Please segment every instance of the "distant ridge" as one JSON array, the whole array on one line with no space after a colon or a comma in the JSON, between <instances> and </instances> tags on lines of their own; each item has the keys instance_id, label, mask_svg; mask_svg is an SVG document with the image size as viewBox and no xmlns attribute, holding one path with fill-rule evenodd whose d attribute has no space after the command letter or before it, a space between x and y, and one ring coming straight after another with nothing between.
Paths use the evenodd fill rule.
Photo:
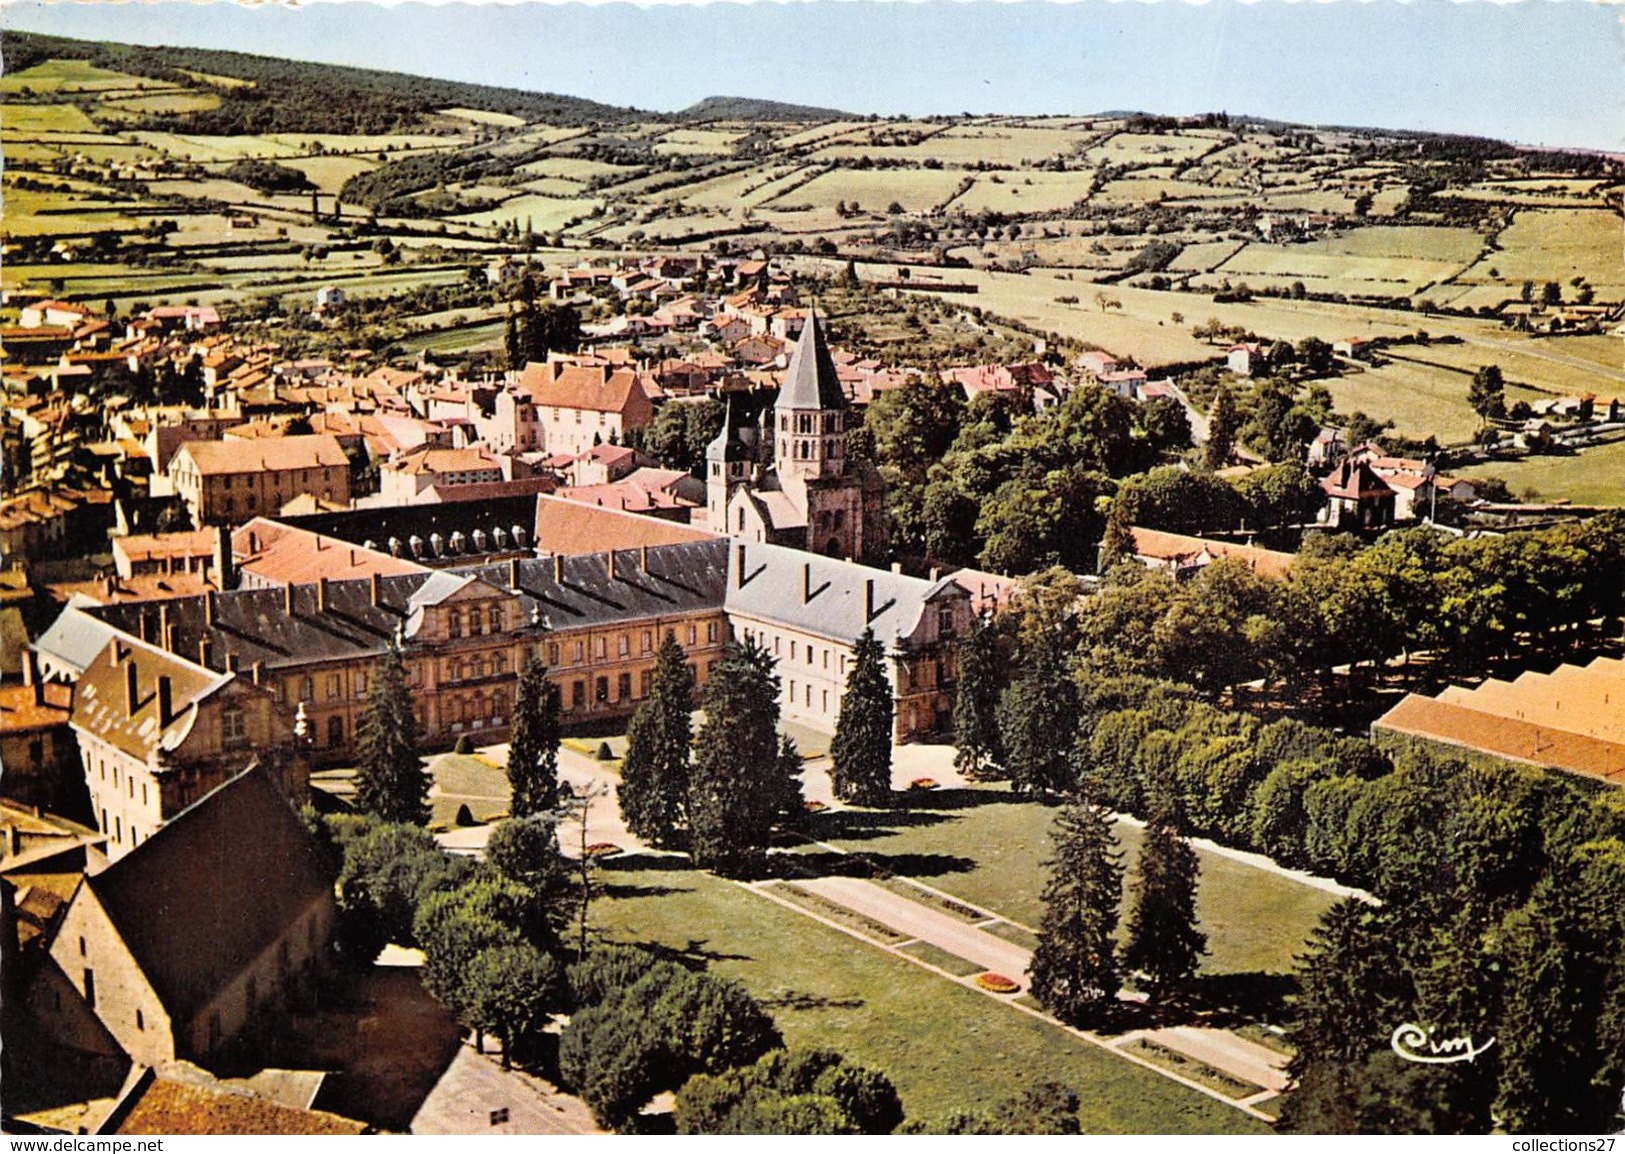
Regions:
<instances>
[{"instance_id":1,"label":"distant ridge","mask_svg":"<svg viewBox=\"0 0 1625 1154\"><path fill-rule=\"evenodd\" d=\"M865 118L847 112L764 99L733 96L710 96L672 115L675 120L690 122L725 121L738 120L768 122L808 122Z\"/></svg>"}]
</instances>

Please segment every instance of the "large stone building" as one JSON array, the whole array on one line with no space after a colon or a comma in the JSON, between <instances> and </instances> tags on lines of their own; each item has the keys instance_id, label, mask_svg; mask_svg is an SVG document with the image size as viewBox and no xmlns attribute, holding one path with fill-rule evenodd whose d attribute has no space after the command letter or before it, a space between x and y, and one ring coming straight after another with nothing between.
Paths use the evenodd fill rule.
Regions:
<instances>
[{"instance_id":1,"label":"large stone building","mask_svg":"<svg viewBox=\"0 0 1625 1154\"><path fill-rule=\"evenodd\" d=\"M70 723L77 740L92 812L107 841L107 855L115 860L142 844L175 815L254 764L261 762L293 804L303 803L308 793L308 771L294 749L292 726L269 692L234 672L231 661L216 656L213 636L200 637L194 647L195 661L129 632L117 632L104 644L78 678L73 690ZM152 624L141 627L175 644L180 603L162 602L155 608L130 606Z\"/></svg>"},{"instance_id":2,"label":"large stone building","mask_svg":"<svg viewBox=\"0 0 1625 1154\"><path fill-rule=\"evenodd\" d=\"M83 879L53 931L45 963L32 976L25 1002L36 1031L60 1047L82 1046L93 1056L107 1057L108 1040L139 1065L160 1066L180 1059L210 1064L259 1022L278 1016L326 964L334 914L333 884L307 831L277 785L261 770L238 775L199 800L132 853Z\"/></svg>"},{"instance_id":3,"label":"large stone building","mask_svg":"<svg viewBox=\"0 0 1625 1154\"><path fill-rule=\"evenodd\" d=\"M876 562L885 556L887 540L883 483L871 463L846 456L848 404L816 316L810 313L785 374L774 408L755 428L735 424L732 406L722 431L706 450L707 514L712 530L752 542L783 545L836 557Z\"/></svg>"},{"instance_id":4,"label":"large stone building","mask_svg":"<svg viewBox=\"0 0 1625 1154\"><path fill-rule=\"evenodd\" d=\"M193 747L230 755L214 738L222 721L196 726L177 720L134 738L164 710L153 678L169 678L171 712L181 714L187 704L256 687L285 719L302 715L311 759L326 765L351 759L373 669L393 640L401 645L424 744L446 745L465 734L491 741L504 740L512 717L518 673L528 655L544 661L560 689L566 725L629 716L648 691L656 651L666 631L676 635L703 685L727 635L723 605L727 543L719 539L569 557L510 559L504 563L249 588L158 604L76 605L62 614L87 619L78 625L58 621L36 646L60 645L64 653L41 653L42 663L72 674L89 637L107 639L80 674L74 716L99 813L108 790L135 794L108 802L106 831L122 847L153 829L160 810L133 810L156 767L133 779L164 741L166 765L190 764ZM287 742L255 732L249 744L264 750ZM136 677L129 716L120 712L128 687L119 677Z\"/></svg>"},{"instance_id":5,"label":"large stone building","mask_svg":"<svg viewBox=\"0 0 1625 1154\"><path fill-rule=\"evenodd\" d=\"M845 688L852 645L869 628L886 649L888 674L895 700L895 739L901 743L951 729L952 692L957 676L955 641L969 632L972 618L969 592L950 577L932 581L860 566L779 546L735 543L730 557L725 607L735 636L760 642L778 661L783 718L824 731L833 731Z\"/></svg>"},{"instance_id":6,"label":"large stone building","mask_svg":"<svg viewBox=\"0 0 1625 1154\"><path fill-rule=\"evenodd\" d=\"M337 439L329 434L264 438L252 441L189 441L181 446L169 463L167 474L198 525L241 523L261 514L274 514L295 497L306 493L330 503L347 504L351 499L350 461Z\"/></svg>"},{"instance_id":7,"label":"large stone building","mask_svg":"<svg viewBox=\"0 0 1625 1154\"><path fill-rule=\"evenodd\" d=\"M589 450L596 444L623 443L629 431L642 428L652 420L654 409L649 380L631 368L608 365L585 365L559 361L528 363L517 381L521 394L534 405L534 427L540 427L542 446L549 454L579 454Z\"/></svg>"}]
</instances>

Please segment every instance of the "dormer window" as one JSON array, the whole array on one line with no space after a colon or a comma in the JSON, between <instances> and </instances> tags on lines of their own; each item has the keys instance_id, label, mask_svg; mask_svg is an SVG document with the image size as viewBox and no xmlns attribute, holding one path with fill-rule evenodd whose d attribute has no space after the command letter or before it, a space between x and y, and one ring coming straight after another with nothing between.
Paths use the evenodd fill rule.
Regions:
<instances>
[{"instance_id":1,"label":"dormer window","mask_svg":"<svg viewBox=\"0 0 1625 1154\"><path fill-rule=\"evenodd\" d=\"M244 712L240 707L229 705L222 710L222 721L223 743L228 746L242 744L248 741Z\"/></svg>"},{"instance_id":2,"label":"dormer window","mask_svg":"<svg viewBox=\"0 0 1625 1154\"><path fill-rule=\"evenodd\" d=\"M463 634L463 621L461 611L453 610L448 613L448 635L452 638L460 638Z\"/></svg>"}]
</instances>

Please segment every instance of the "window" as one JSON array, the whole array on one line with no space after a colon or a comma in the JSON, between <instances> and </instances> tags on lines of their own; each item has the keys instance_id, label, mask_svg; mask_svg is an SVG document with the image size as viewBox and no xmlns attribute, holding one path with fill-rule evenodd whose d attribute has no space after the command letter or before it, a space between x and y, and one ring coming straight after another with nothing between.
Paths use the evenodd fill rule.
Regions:
<instances>
[{"instance_id":1,"label":"window","mask_svg":"<svg viewBox=\"0 0 1625 1154\"><path fill-rule=\"evenodd\" d=\"M335 701L342 698L342 678L339 673L329 674L327 688L327 701Z\"/></svg>"},{"instance_id":2,"label":"window","mask_svg":"<svg viewBox=\"0 0 1625 1154\"><path fill-rule=\"evenodd\" d=\"M301 679L299 690L299 701L305 702L313 700L314 694L313 679L308 676Z\"/></svg>"},{"instance_id":3,"label":"window","mask_svg":"<svg viewBox=\"0 0 1625 1154\"><path fill-rule=\"evenodd\" d=\"M583 707L585 703L585 683L581 680L576 680L572 682L572 691L571 696L572 708L579 709Z\"/></svg>"},{"instance_id":4,"label":"window","mask_svg":"<svg viewBox=\"0 0 1625 1154\"><path fill-rule=\"evenodd\" d=\"M95 981L95 975L92 969L86 968L83 972L83 994L84 1000L89 1008L94 1009L96 1004Z\"/></svg>"},{"instance_id":5,"label":"window","mask_svg":"<svg viewBox=\"0 0 1625 1154\"><path fill-rule=\"evenodd\" d=\"M642 671L640 681L640 697L647 697L651 693L652 687L653 671L647 669Z\"/></svg>"},{"instance_id":6,"label":"window","mask_svg":"<svg viewBox=\"0 0 1625 1154\"><path fill-rule=\"evenodd\" d=\"M559 664L560 654L560 649L558 643L550 643L547 647L547 653L546 660L548 665L555 667Z\"/></svg>"},{"instance_id":7,"label":"window","mask_svg":"<svg viewBox=\"0 0 1625 1154\"><path fill-rule=\"evenodd\" d=\"M737 531L743 532L745 528L745 512L742 505L737 511Z\"/></svg>"},{"instance_id":8,"label":"window","mask_svg":"<svg viewBox=\"0 0 1625 1154\"><path fill-rule=\"evenodd\" d=\"M459 639L462 635L462 616L460 611L451 611L448 616L448 632L450 637Z\"/></svg>"},{"instance_id":9,"label":"window","mask_svg":"<svg viewBox=\"0 0 1625 1154\"><path fill-rule=\"evenodd\" d=\"M790 642L790 658L793 662L796 658L797 650L797 643L793 638Z\"/></svg>"},{"instance_id":10,"label":"window","mask_svg":"<svg viewBox=\"0 0 1625 1154\"><path fill-rule=\"evenodd\" d=\"M462 680L463 676L463 665L461 661L457 660L452 660L448 666L448 681L456 682Z\"/></svg>"},{"instance_id":11,"label":"window","mask_svg":"<svg viewBox=\"0 0 1625 1154\"><path fill-rule=\"evenodd\" d=\"M632 697L632 677L630 673L622 673L618 675L617 690L617 700L626 701Z\"/></svg>"},{"instance_id":12,"label":"window","mask_svg":"<svg viewBox=\"0 0 1625 1154\"><path fill-rule=\"evenodd\" d=\"M135 1012L135 1023L137 1031L144 1031L144 1018L142 1010L137 1008Z\"/></svg>"},{"instance_id":13,"label":"window","mask_svg":"<svg viewBox=\"0 0 1625 1154\"><path fill-rule=\"evenodd\" d=\"M697 644L697 626L693 624L687 625L686 636L686 645L693 646Z\"/></svg>"},{"instance_id":14,"label":"window","mask_svg":"<svg viewBox=\"0 0 1625 1154\"><path fill-rule=\"evenodd\" d=\"M629 635L622 633L618 638L618 655L622 657L628 656L630 652L630 640Z\"/></svg>"},{"instance_id":15,"label":"window","mask_svg":"<svg viewBox=\"0 0 1625 1154\"><path fill-rule=\"evenodd\" d=\"M489 606L488 615L489 628L492 633L496 633L501 631L503 627L503 615L501 607L496 605Z\"/></svg>"},{"instance_id":16,"label":"window","mask_svg":"<svg viewBox=\"0 0 1625 1154\"><path fill-rule=\"evenodd\" d=\"M334 715L328 719L328 727L327 744L329 748L336 748L344 745L344 721L342 716Z\"/></svg>"},{"instance_id":17,"label":"window","mask_svg":"<svg viewBox=\"0 0 1625 1154\"><path fill-rule=\"evenodd\" d=\"M788 697L789 703L793 705L796 699L796 681L790 680L788 684Z\"/></svg>"},{"instance_id":18,"label":"window","mask_svg":"<svg viewBox=\"0 0 1625 1154\"><path fill-rule=\"evenodd\" d=\"M815 649L810 644L806 648L806 658L808 666L813 666L815 663Z\"/></svg>"},{"instance_id":19,"label":"window","mask_svg":"<svg viewBox=\"0 0 1625 1154\"><path fill-rule=\"evenodd\" d=\"M831 652L827 647L823 654L823 668L827 671L830 667L830 660Z\"/></svg>"},{"instance_id":20,"label":"window","mask_svg":"<svg viewBox=\"0 0 1625 1154\"><path fill-rule=\"evenodd\" d=\"M87 956L87 943L85 938L82 936L78 938L79 952L81 957Z\"/></svg>"},{"instance_id":21,"label":"window","mask_svg":"<svg viewBox=\"0 0 1625 1154\"><path fill-rule=\"evenodd\" d=\"M827 689L822 691L822 703L821 707L826 714L829 709L829 692Z\"/></svg>"},{"instance_id":22,"label":"window","mask_svg":"<svg viewBox=\"0 0 1625 1154\"><path fill-rule=\"evenodd\" d=\"M707 622L707 639L708 643L715 643L718 638L718 630L716 621Z\"/></svg>"},{"instance_id":23,"label":"window","mask_svg":"<svg viewBox=\"0 0 1625 1154\"><path fill-rule=\"evenodd\" d=\"M609 699L608 677L597 677L595 684L595 700L599 703L606 703Z\"/></svg>"},{"instance_id":24,"label":"window","mask_svg":"<svg viewBox=\"0 0 1625 1154\"><path fill-rule=\"evenodd\" d=\"M145 807L148 803L148 791L147 782L142 782L142 802Z\"/></svg>"},{"instance_id":25,"label":"window","mask_svg":"<svg viewBox=\"0 0 1625 1154\"><path fill-rule=\"evenodd\" d=\"M574 663L579 664L585 660L585 643L577 640L574 644Z\"/></svg>"},{"instance_id":26,"label":"window","mask_svg":"<svg viewBox=\"0 0 1625 1154\"><path fill-rule=\"evenodd\" d=\"M649 654L652 650L653 646L652 641L652 632L648 630L644 630L641 636L640 650L642 654Z\"/></svg>"},{"instance_id":27,"label":"window","mask_svg":"<svg viewBox=\"0 0 1625 1154\"><path fill-rule=\"evenodd\" d=\"M607 656L607 638L602 636L596 638L595 653L597 658L603 661Z\"/></svg>"}]
</instances>

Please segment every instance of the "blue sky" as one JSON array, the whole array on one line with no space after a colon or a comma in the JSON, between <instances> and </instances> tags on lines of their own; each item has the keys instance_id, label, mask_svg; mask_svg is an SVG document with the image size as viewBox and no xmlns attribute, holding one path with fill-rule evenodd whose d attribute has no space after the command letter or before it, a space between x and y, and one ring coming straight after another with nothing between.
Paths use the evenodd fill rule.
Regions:
<instances>
[{"instance_id":1,"label":"blue sky","mask_svg":"<svg viewBox=\"0 0 1625 1154\"><path fill-rule=\"evenodd\" d=\"M1142 2L1138 0L1080 0L1076 3L840 0L656 5L553 3L397 5L321 2L296 7L177 2L110 4L8 0L0 10L2 26L84 38L225 48L556 92L656 110L673 110L714 93L763 97L870 113L1084 113L1119 108L1178 114L1225 110L1300 122L1468 132L1527 143L1625 150L1625 81L1620 20L1625 8L1583 0L1409 0Z\"/></svg>"}]
</instances>

